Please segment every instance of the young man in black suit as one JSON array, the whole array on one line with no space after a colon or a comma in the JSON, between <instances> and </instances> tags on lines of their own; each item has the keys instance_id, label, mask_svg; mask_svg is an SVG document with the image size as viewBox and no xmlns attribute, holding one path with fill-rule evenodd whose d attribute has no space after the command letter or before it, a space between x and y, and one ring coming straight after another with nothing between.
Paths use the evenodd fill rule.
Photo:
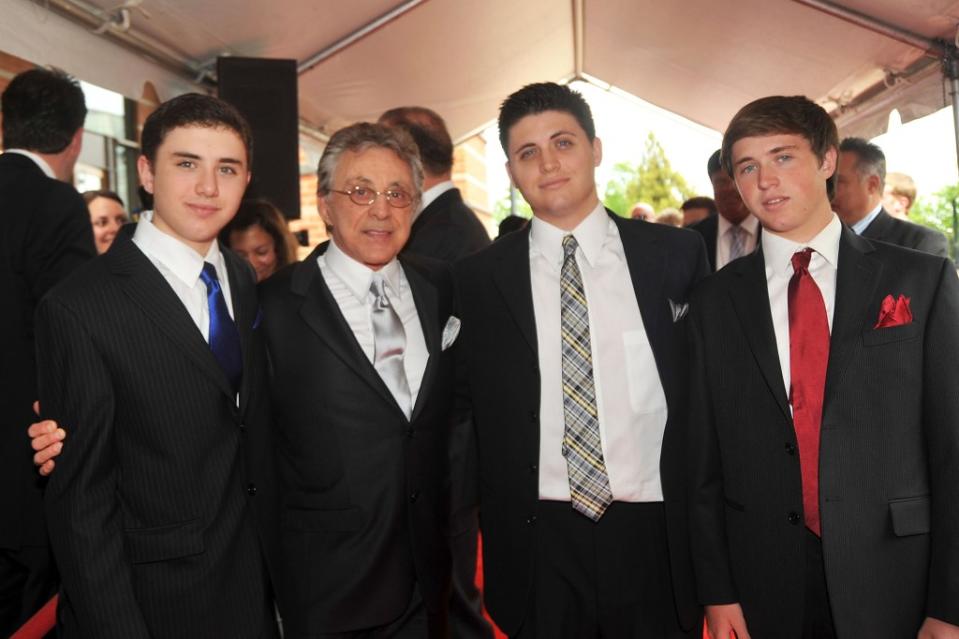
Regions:
<instances>
[{"instance_id":1,"label":"young man in black suit","mask_svg":"<svg viewBox=\"0 0 959 639\"><path fill-rule=\"evenodd\" d=\"M530 225L454 265L461 319L462 399L471 406L478 446L481 526L486 604L496 624L512 637L554 639L604 636L653 638L697 636L702 617L694 597L686 527L683 421L686 409L686 337L684 321L688 291L708 270L701 238L690 231L614 217L598 200L594 174L602 153L588 106L579 94L558 84L533 84L511 95L501 107L499 123L508 172L535 214Z\"/></svg>"},{"instance_id":2,"label":"young man in black suit","mask_svg":"<svg viewBox=\"0 0 959 639\"><path fill-rule=\"evenodd\" d=\"M69 182L80 150L86 109L80 85L60 72L34 69L14 77L2 97L4 153L0 157L0 294L5 309L0 314L0 481L5 488L0 493L0 636L9 636L56 592L57 581L43 517L40 481L31 466L29 452L21 447L23 427L33 416L31 405L37 396L33 315L40 298L61 279L95 255L91 228L85 203Z\"/></svg>"},{"instance_id":3,"label":"young man in black suit","mask_svg":"<svg viewBox=\"0 0 959 639\"><path fill-rule=\"evenodd\" d=\"M331 240L319 246L304 261L278 272L261 286L262 327L270 358L269 374L274 420L281 506L277 587L286 637L443 639L449 636L447 612L450 591L448 451L454 370L452 346L459 326L453 314L452 286L447 264L400 253L409 236L411 215L419 201L423 175L415 144L403 130L362 122L334 133L320 160L318 172L319 211L331 230Z\"/></svg>"},{"instance_id":4,"label":"young man in black suit","mask_svg":"<svg viewBox=\"0 0 959 639\"><path fill-rule=\"evenodd\" d=\"M116 239L110 251L81 268L44 298L36 311L39 387L42 411L70 432L70 442L58 460L45 497L51 540L63 580L57 626L62 637L246 637L258 639L278 636L252 508L270 505L269 481L261 481L266 420L262 353L254 333L257 310L252 270L242 260L218 247L216 234L234 216L249 180L251 134L245 121L230 105L211 97L190 93L162 104L145 122L137 167L142 185L154 198L154 210Z\"/></svg>"},{"instance_id":5,"label":"young man in black suit","mask_svg":"<svg viewBox=\"0 0 959 639\"><path fill-rule=\"evenodd\" d=\"M855 232L863 237L910 248L946 258L949 258L947 237L935 230L894 217L887 212L882 203L885 186L886 170L885 156L881 148L861 138L849 137L841 141L835 194L832 203L841 220Z\"/></svg>"},{"instance_id":6,"label":"young man in black suit","mask_svg":"<svg viewBox=\"0 0 959 639\"><path fill-rule=\"evenodd\" d=\"M689 445L691 539L698 590L712 637L816 639L867 637L938 639L959 637L959 398L955 391L959 353L959 286L954 269L946 260L856 236L830 209L829 192L836 168L838 139L835 125L823 108L803 97L769 97L748 104L735 115L724 136L721 161L764 230L760 250L703 282L690 301L691 363Z\"/></svg>"}]
</instances>

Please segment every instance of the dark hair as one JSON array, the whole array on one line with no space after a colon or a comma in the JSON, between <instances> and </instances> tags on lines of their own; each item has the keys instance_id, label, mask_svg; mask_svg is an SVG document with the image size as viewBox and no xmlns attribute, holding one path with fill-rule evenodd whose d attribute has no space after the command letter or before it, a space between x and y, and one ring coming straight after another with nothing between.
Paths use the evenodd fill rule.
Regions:
<instances>
[{"instance_id":1,"label":"dark hair","mask_svg":"<svg viewBox=\"0 0 959 639\"><path fill-rule=\"evenodd\" d=\"M715 174L723 170L721 159L721 149L717 149L710 157L707 163L707 171L710 178Z\"/></svg>"},{"instance_id":2,"label":"dark hair","mask_svg":"<svg viewBox=\"0 0 959 639\"><path fill-rule=\"evenodd\" d=\"M250 127L246 120L235 107L216 97L194 93L189 93L171 99L161 104L145 121L141 135L141 152L152 164L155 160L157 151L168 133L177 128L194 126L208 128L223 128L231 130L239 136L244 145L247 155L247 167L252 166L253 139Z\"/></svg>"},{"instance_id":3,"label":"dark hair","mask_svg":"<svg viewBox=\"0 0 959 639\"><path fill-rule=\"evenodd\" d=\"M230 234L235 231L239 232L244 231L254 226L259 226L272 238L277 259L277 269L281 268L296 261L296 241L292 234L289 230L285 218L280 210L267 200L263 199L249 199L242 202L235 216L220 232L219 239L225 245L230 246Z\"/></svg>"},{"instance_id":4,"label":"dark hair","mask_svg":"<svg viewBox=\"0 0 959 639\"><path fill-rule=\"evenodd\" d=\"M125 208L125 204L119 195L113 191L105 190L93 190L82 193L82 196L86 204L88 205L94 200L98 198L103 198L112 200L118 203Z\"/></svg>"},{"instance_id":5,"label":"dark hair","mask_svg":"<svg viewBox=\"0 0 959 639\"><path fill-rule=\"evenodd\" d=\"M27 70L14 77L2 95L2 130L4 147L8 149L17 148L48 154L59 153L68 147L77 131L83 126L87 111L83 93L77 81L60 70L37 69Z\"/></svg>"},{"instance_id":6,"label":"dark hair","mask_svg":"<svg viewBox=\"0 0 959 639\"><path fill-rule=\"evenodd\" d=\"M424 107L413 106L390 109L380 117L379 123L402 128L408 132L418 147L422 163L426 172L432 175L441 175L451 171L453 163L453 143L443 118L433 111Z\"/></svg>"},{"instance_id":7,"label":"dark hair","mask_svg":"<svg viewBox=\"0 0 959 639\"><path fill-rule=\"evenodd\" d=\"M787 134L799 135L807 140L812 151L821 163L830 149L838 149L839 143L837 127L824 108L803 96L770 96L753 101L739 110L729 124L723 138L721 150L722 165L728 175L733 176L732 147L739 140L748 137ZM836 175L835 171L827 180L827 193L830 200L834 194Z\"/></svg>"},{"instance_id":8,"label":"dark hair","mask_svg":"<svg viewBox=\"0 0 959 639\"><path fill-rule=\"evenodd\" d=\"M589 105L581 95L567 86L554 83L536 83L525 86L508 97L501 105L498 120L500 142L505 154L509 156L508 145L510 129L522 118L548 111L557 111L567 113L573 116L585 132L590 143L595 139L595 127Z\"/></svg>"},{"instance_id":9,"label":"dark hair","mask_svg":"<svg viewBox=\"0 0 959 639\"><path fill-rule=\"evenodd\" d=\"M838 149L843 153L854 153L857 157L856 170L862 178L871 175L877 175L880 180L880 188L884 186L886 175L886 158L880 147L862 138L853 137L843 139Z\"/></svg>"},{"instance_id":10,"label":"dark hair","mask_svg":"<svg viewBox=\"0 0 959 639\"><path fill-rule=\"evenodd\" d=\"M498 230L497 240L511 233L522 230L527 226L528 220L522 217L515 215L508 215L499 222Z\"/></svg>"},{"instance_id":11,"label":"dark hair","mask_svg":"<svg viewBox=\"0 0 959 639\"><path fill-rule=\"evenodd\" d=\"M704 208L708 209L710 215L715 215L718 211L716 204L713 198L702 196L696 196L686 200L680 207L683 211L693 208Z\"/></svg>"}]
</instances>

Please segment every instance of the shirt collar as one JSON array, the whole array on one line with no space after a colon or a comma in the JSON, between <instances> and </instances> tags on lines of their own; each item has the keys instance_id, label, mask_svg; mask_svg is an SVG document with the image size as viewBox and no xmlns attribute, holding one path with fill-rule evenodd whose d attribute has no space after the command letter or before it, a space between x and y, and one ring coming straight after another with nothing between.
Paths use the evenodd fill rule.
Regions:
<instances>
[{"instance_id":1,"label":"shirt collar","mask_svg":"<svg viewBox=\"0 0 959 639\"><path fill-rule=\"evenodd\" d=\"M22 149L8 149L4 152L18 154L24 156L32 160L44 173L48 177L52 179L57 179L57 177L48 163L40 156L32 152Z\"/></svg>"},{"instance_id":2,"label":"shirt collar","mask_svg":"<svg viewBox=\"0 0 959 639\"><path fill-rule=\"evenodd\" d=\"M596 266L608 235L608 227L611 222L602 203L599 203L579 225L571 231L565 231L535 216L531 220L530 240L531 246L543 255L552 264L562 264L563 258L562 239L569 234L573 234L588 264L592 267Z\"/></svg>"},{"instance_id":3,"label":"shirt collar","mask_svg":"<svg viewBox=\"0 0 959 639\"><path fill-rule=\"evenodd\" d=\"M374 271L343 252L332 237L325 253L320 257L324 259L327 267L343 282L358 301L364 304L368 301ZM398 260L394 257L391 261L381 268L378 272L382 274L386 287L391 295L399 300L401 294L400 283L400 266Z\"/></svg>"},{"instance_id":4,"label":"shirt collar","mask_svg":"<svg viewBox=\"0 0 959 639\"><path fill-rule=\"evenodd\" d=\"M145 253L151 256L168 269L188 287L193 287L198 281L205 262L213 264L221 278L225 274L222 256L217 241L212 242L206 255L202 256L190 247L159 229L152 223L153 211L143 211L141 215L132 239Z\"/></svg>"},{"instance_id":5,"label":"shirt collar","mask_svg":"<svg viewBox=\"0 0 959 639\"><path fill-rule=\"evenodd\" d=\"M834 268L838 268L838 256L842 225L837 215L833 213L830 221L816 236L806 243L798 243L770 232L762 233L762 248L765 261L775 271L791 277L793 270L791 261L793 254L808 246L821 256Z\"/></svg>"},{"instance_id":6,"label":"shirt collar","mask_svg":"<svg viewBox=\"0 0 959 639\"><path fill-rule=\"evenodd\" d=\"M759 221L756 217L750 214L745 219L740 222L739 227L748 233L751 237L755 237L758 231ZM717 214L718 218L718 235L722 238L734 225L721 215Z\"/></svg>"},{"instance_id":7,"label":"shirt collar","mask_svg":"<svg viewBox=\"0 0 959 639\"><path fill-rule=\"evenodd\" d=\"M420 205L417 211L417 215L427 208L427 207L441 195L447 191L456 188L453 182L449 180L438 183L422 193Z\"/></svg>"},{"instance_id":8,"label":"shirt collar","mask_svg":"<svg viewBox=\"0 0 959 639\"><path fill-rule=\"evenodd\" d=\"M851 226L851 228L857 235L861 235L866 230L870 224L879 214L882 209L882 203L880 202L872 211L863 218Z\"/></svg>"}]
</instances>

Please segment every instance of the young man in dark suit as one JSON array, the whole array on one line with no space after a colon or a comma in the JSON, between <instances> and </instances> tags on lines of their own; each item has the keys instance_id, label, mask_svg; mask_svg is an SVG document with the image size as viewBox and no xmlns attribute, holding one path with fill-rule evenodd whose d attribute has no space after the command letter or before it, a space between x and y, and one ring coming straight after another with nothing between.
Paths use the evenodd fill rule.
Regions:
<instances>
[{"instance_id":1,"label":"young man in dark suit","mask_svg":"<svg viewBox=\"0 0 959 639\"><path fill-rule=\"evenodd\" d=\"M249 180L251 137L247 124L233 107L212 97L189 93L162 104L144 123L138 169L141 182L154 199L154 210L116 239L110 251L81 268L44 298L37 310L39 389L43 412L70 432L70 440L59 459L45 496L51 539L63 582L58 612L58 629L62 637L246 637L258 639L278 636L253 510L272 503L269 481L261 481L266 421L262 353L253 331L257 312L253 274L248 265L216 244L217 233L234 216Z\"/></svg>"},{"instance_id":2,"label":"young man in dark suit","mask_svg":"<svg viewBox=\"0 0 959 639\"><path fill-rule=\"evenodd\" d=\"M851 137L842 140L837 170L836 190L832 203L841 220L855 232L863 237L910 248L946 258L949 257L947 239L942 233L892 216L883 208L882 200L885 186L886 164L884 153L878 146L860 138Z\"/></svg>"},{"instance_id":3,"label":"young man in dark suit","mask_svg":"<svg viewBox=\"0 0 959 639\"><path fill-rule=\"evenodd\" d=\"M279 598L286 637L444 639L449 636L447 610L450 591L448 447L454 373L452 347L457 331L449 269L444 263L400 253L409 236L411 216L419 200L424 175L414 142L402 130L363 122L336 132L326 146L318 170L319 211L331 230L331 238L300 263L274 274L260 289L274 419L280 496Z\"/></svg>"},{"instance_id":4,"label":"young man in dark suit","mask_svg":"<svg viewBox=\"0 0 959 639\"><path fill-rule=\"evenodd\" d=\"M0 314L0 468L0 554L0 636L8 636L44 604L56 591L57 581L44 523L40 482L21 443L23 428L33 417L31 406L37 396L33 315L40 298L60 280L96 254L86 206L70 182L81 145L86 110L83 93L76 82L59 72L34 68L13 78L2 97L4 154L0 156L0 295L5 309Z\"/></svg>"},{"instance_id":5,"label":"young man in dark suit","mask_svg":"<svg viewBox=\"0 0 959 639\"><path fill-rule=\"evenodd\" d=\"M836 167L838 138L835 125L823 108L803 97L769 97L748 104L735 115L724 136L721 161L764 230L760 250L703 282L690 301L691 363L689 446L691 538L698 590L712 637L821 639L858 637L939 639L959 637L959 398L955 391L959 353L959 281L947 260L858 237L830 209L829 194Z\"/></svg>"},{"instance_id":6,"label":"young man in dark suit","mask_svg":"<svg viewBox=\"0 0 959 639\"><path fill-rule=\"evenodd\" d=\"M697 636L702 617L694 597L686 527L683 421L686 409L686 337L684 321L688 291L708 271L701 238L690 231L614 217L599 203L594 176L602 151L588 106L579 94L558 84L533 84L511 95L501 107L499 123L508 172L535 214L530 226L453 266L461 319L462 397L471 406L478 446L481 526L486 604L496 624L512 637L552 639L607 636L653 638Z\"/></svg>"}]
</instances>

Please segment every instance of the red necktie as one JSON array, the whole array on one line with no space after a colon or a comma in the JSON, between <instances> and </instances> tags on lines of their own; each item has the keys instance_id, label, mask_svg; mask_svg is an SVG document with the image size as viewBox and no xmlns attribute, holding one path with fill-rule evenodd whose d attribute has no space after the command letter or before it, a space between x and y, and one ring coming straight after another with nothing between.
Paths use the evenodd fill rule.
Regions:
<instances>
[{"instance_id":1,"label":"red necktie","mask_svg":"<svg viewBox=\"0 0 959 639\"><path fill-rule=\"evenodd\" d=\"M799 448L805 525L821 537L819 505L818 472L820 433L826 373L829 353L829 326L823 298L819 288L808 270L812 249L806 248L792 255L793 275L788 286L788 308L790 335L790 348L791 400L793 411L793 420Z\"/></svg>"}]
</instances>

